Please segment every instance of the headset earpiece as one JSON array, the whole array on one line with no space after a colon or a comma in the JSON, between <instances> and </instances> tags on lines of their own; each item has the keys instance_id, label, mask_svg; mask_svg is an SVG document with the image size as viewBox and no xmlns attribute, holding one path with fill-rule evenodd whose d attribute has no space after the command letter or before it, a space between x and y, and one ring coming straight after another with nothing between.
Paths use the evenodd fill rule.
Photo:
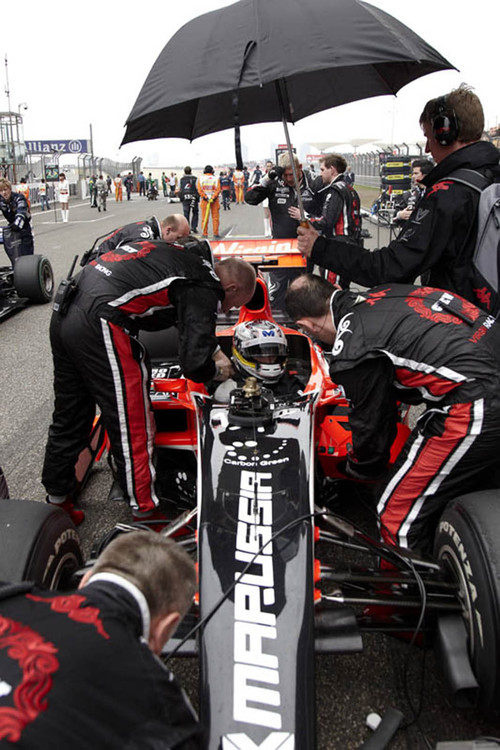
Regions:
<instances>
[{"instance_id":1,"label":"headset earpiece","mask_svg":"<svg viewBox=\"0 0 500 750\"><path fill-rule=\"evenodd\" d=\"M442 96L437 101L437 113L432 122L432 129L434 137L439 144L443 146L449 146L457 140L458 136L458 121L454 110L447 106L447 96Z\"/></svg>"}]
</instances>

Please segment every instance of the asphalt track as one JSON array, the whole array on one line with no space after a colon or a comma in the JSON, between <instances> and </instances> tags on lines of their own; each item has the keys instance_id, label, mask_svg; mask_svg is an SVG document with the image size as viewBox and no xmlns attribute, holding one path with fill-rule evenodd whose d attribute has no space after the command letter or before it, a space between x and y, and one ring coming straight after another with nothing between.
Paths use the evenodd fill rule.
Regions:
<instances>
[{"instance_id":1,"label":"asphalt track","mask_svg":"<svg viewBox=\"0 0 500 750\"><path fill-rule=\"evenodd\" d=\"M423 652L414 648L410 654L406 644L381 635L371 635L364 638L365 648L363 654L316 657L316 685L318 750L347 750L358 747L369 734L364 724L367 714L373 711L382 713L391 706L403 710L407 722L412 716L405 694L404 681L405 668L407 673L408 691L417 705L422 698L422 709L418 723L399 733L392 747L411 750L434 746L437 741L466 739L499 733L499 726L483 720L473 711L457 711L449 704L431 652L426 655L423 688L421 679ZM44 449L53 403L51 362L48 327L51 310L50 305L28 307L0 324L0 374L1 392L0 429L0 463L6 474L11 496L41 501L44 495L40 477ZM55 223L53 211L33 215L36 252L46 255L53 265L57 283L67 273L74 255L83 253L98 236L126 223L156 215L161 218L180 209L178 204L168 205L163 198L153 203L134 195L132 201L117 204L113 199L108 202L108 212L99 214L87 202L71 203L69 224ZM87 518L80 529L83 544L88 554L94 542L118 521L130 521L129 509L122 503L106 502L111 480L106 462L96 468L80 502ZM231 236L254 236L263 234L263 213L260 207L236 206L232 203L231 212L221 212L221 233ZM193 659L177 659L173 666L196 706L197 700L197 666ZM373 248L377 232L371 227L375 238L366 244ZM3 255L0 264L5 265L8 259ZM381 240L386 241L386 233L382 231Z\"/></svg>"}]
</instances>

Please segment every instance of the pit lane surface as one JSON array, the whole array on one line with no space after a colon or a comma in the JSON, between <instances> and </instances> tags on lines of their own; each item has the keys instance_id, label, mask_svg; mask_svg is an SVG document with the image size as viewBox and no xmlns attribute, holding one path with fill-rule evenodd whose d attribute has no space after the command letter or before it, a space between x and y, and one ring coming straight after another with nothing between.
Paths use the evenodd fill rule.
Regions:
<instances>
[{"instance_id":1,"label":"pit lane surface","mask_svg":"<svg viewBox=\"0 0 500 750\"><path fill-rule=\"evenodd\" d=\"M11 496L41 501L44 497L40 476L46 437L52 410L52 367L48 330L51 306L46 305L29 307L0 324L0 378L2 394L0 416L0 463L6 475ZM364 637L365 649L362 654L316 657L316 678L318 749L323 750L345 750L357 747L370 734L364 724L367 714L374 710L382 714L390 705L404 711L406 721L411 719L404 687L404 672L408 650L407 645L381 635ZM46 255L52 263L57 282L67 274L73 257L89 248L96 237L126 223L155 215L160 218L180 210L179 204L168 205L163 198L153 203L133 195L133 201L116 204L110 199L105 215L90 207L88 202L70 205L70 222L55 224L53 211L34 214L35 252ZM438 740L457 740L498 733L498 727L477 717L474 712L459 712L449 706L431 653L427 653L420 725L432 744L426 744L421 730L415 725L400 733L392 746L399 749L429 748ZM129 509L122 503L106 502L111 480L108 465L104 462L95 471L81 499L81 507L86 511L86 522L79 528L87 555L95 542L118 521L130 521ZM263 213L260 207L236 206L232 204L230 212L221 211L221 233L231 236L254 236L263 234ZM194 659L175 660L174 668L195 705L197 701L197 668ZM408 688L415 705L420 701L422 653L414 648L409 665ZM375 247L376 229L367 224L375 238L366 242L368 247ZM381 231L381 241L386 243L386 230ZM369 519L361 513L361 521L368 525ZM0 261L0 266L7 263L5 255ZM343 512L350 512L347 504Z\"/></svg>"}]
</instances>

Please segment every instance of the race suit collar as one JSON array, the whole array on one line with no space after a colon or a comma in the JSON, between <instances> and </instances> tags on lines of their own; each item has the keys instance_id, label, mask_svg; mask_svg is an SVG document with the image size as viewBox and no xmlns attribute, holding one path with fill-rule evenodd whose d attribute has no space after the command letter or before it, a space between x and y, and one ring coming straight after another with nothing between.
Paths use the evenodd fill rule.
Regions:
<instances>
[{"instance_id":1,"label":"race suit collar","mask_svg":"<svg viewBox=\"0 0 500 750\"><path fill-rule=\"evenodd\" d=\"M138 607L141 616L142 624L142 636L145 641L149 641L151 619L149 607L145 597L136 585L127 579L117 574L110 572L102 572L91 576L86 585L87 586L100 581L112 583L126 590L134 599Z\"/></svg>"}]
</instances>

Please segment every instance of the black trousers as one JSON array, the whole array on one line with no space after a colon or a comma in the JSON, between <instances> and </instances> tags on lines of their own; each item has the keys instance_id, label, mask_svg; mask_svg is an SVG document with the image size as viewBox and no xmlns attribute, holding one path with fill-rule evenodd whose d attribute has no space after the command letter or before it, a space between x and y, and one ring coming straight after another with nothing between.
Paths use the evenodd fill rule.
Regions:
<instances>
[{"instance_id":1,"label":"black trousers","mask_svg":"<svg viewBox=\"0 0 500 750\"><path fill-rule=\"evenodd\" d=\"M199 205L198 201L194 202L190 200L188 201L183 201L183 212L185 217L190 225L192 231L196 233L198 225L199 209Z\"/></svg>"},{"instance_id":2,"label":"black trousers","mask_svg":"<svg viewBox=\"0 0 500 750\"><path fill-rule=\"evenodd\" d=\"M154 491L155 470L153 464L154 422L149 395L150 373L146 352L141 343L119 326L101 318L89 316L73 301L66 316L62 317L54 313L51 320L50 335L54 366L55 407L48 437L42 476L42 481L48 493L61 496L72 492L75 482L75 464L88 439L98 404L107 431L120 485L133 507L145 511L153 508L159 503Z\"/></svg>"},{"instance_id":3,"label":"black trousers","mask_svg":"<svg viewBox=\"0 0 500 750\"><path fill-rule=\"evenodd\" d=\"M381 495L377 509L380 521L382 537L388 542L428 553L432 551L434 533L441 514L448 501L462 494L484 488L482 483L488 470L491 475L500 462L500 394L470 401L428 409L420 418L395 463L389 480Z\"/></svg>"},{"instance_id":4,"label":"black trousers","mask_svg":"<svg viewBox=\"0 0 500 750\"><path fill-rule=\"evenodd\" d=\"M34 253L33 237L31 231L26 232L26 231L17 232L6 226L3 231L3 237L4 247L12 266L17 258L25 255L29 255Z\"/></svg>"}]
</instances>

